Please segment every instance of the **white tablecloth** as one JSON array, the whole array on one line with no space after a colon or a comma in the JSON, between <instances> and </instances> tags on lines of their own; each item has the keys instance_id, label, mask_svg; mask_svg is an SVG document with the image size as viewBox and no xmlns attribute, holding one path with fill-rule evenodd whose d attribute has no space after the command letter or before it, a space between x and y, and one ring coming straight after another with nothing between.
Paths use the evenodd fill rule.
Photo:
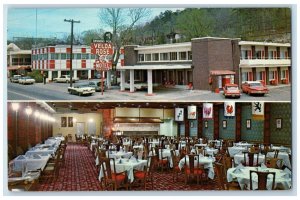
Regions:
<instances>
[{"instance_id":1,"label":"white tablecloth","mask_svg":"<svg viewBox=\"0 0 300 200\"><path fill-rule=\"evenodd\" d=\"M173 162L171 158L171 150L169 149L163 149L162 152L162 156L160 150L159 152L159 158L161 159L163 157L167 157L168 160L171 168L173 168ZM174 152L177 157L179 154L179 150L175 150L175 152ZM152 156L153 154L153 153L151 150L149 153L149 156Z\"/></svg>"},{"instance_id":2,"label":"white tablecloth","mask_svg":"<svg viewBox=\"0 0 300 200\"><path fill-rule=\"evenodd\" d=\"M13 167L14 171L22 171L23 167L26 167L27 171L34 171L39 169L43 170L45 167L50 157L49 155L45 156L39 156L35 158L33 157L28 157L24 155L20 155L22 156L19 156L13 160Z\"/></svg>"},{"instance_id":3,"label":"white tablecloth","mask_svg":"<svg viewBox=\"0 0 300 200\"><path fill-rule=\"evenodd\" d=\"M214 158L204 157L200 157L199 160L199 164L203 164L204 168L207 169L208 169L208 176L210 179L214 179L214 170L213 166ZM184 166L185 162L185 158L182 158L179 162L178 168L179 167L181 170ZM186 156L186 164L189 165L189 158L190 157ZM198 162L196 159L195 162L195 166L196 166Z\"/></svg>"},{"instance_id":4,"label":"white tablecloth","mask_svg":"<svg viewBox=\"0 0 300 200\"><path fill-rule=\"evenodd\" d=\"M227 178L228 182L232 182L236 178L238 182L242 190L246 184L248 190L249 188L250 190L250 170L257 170L257 169L261 170L260 168L254 167L245 167L245 168L238 172L234 172L236 168L232 168L228 169L227 174ZM268 171L277 173L276 174L275 179L275 188L287 189L291 189L291 184L292 182L290 177L285 177L289 175L282 170L270 168L267 168ZM253 189L257 189L258 185L257 176L256 177L254 173L252 174L253 180ZM267 188L271 190L272 184L272 175L270 175L270 179L268 179L267 184Z\"/></svg>"},{"instance_id":5,"label":"white tablecloth","mask_svg":"<svg viewBox=\"0 0 300 200\"><path fill-rule=\"evenodd\" d=\"M143 170L145 168L143 167L147 165L147 160L140 160L136 161L135 159L121 159L121 163L119 163L119 160L117 160L115 161L116 173L120 173L126 171L127 171L127 174L129 182L133 182L134 180L134 179L133 169L139 170ZM101 165L99 176L99 181L102 181L102 177L104 177L104 172ZM113 163L111 160L111 167L112 171L114 170L113 167Z\"/></svg>"},{"instance_id":6,"label":"white tablecloth","mask_svg":"<svg viewBox=\"0 0 300 200\"><path fill-rule=\"evenodd\" d=\"M242 152L247 150L247 147L239 147L233 146L235 147L228 147L228 150L230 157L234 157L234 155L242 153Z\"/></svg>"},{"instance_id":7,"label":"white tablecloth","mask_svg":"<svg viewBox=\"0 0 300 200\"><path fill-rule=\"evenodd\" d=\"M40 148L38 148L34 147L34 148L31 149L26 152L25 155L29 157L35 155L33 154L44 155L48 155L46 154L53 156L55 153L57 149L57 147Z\"/></svg>"},{"instance_id":8,"label":"white tablecloth","mask_svg":"<svg viewBox=\"0 0 300 200\"><path fill-rule=\"evenodd\" d=\"M244 154L235 154L234 157L234 161L235 165L237 165L241 163L243 160L244 162ZM261 154L259 154L259 158L258 160L259 164L264 163L265 160L265 156ZM255 153L254 158L253 164L256 165L257 163L256 164L257 157L257 153L256 155ZM246 162L248 165L249 161L248 155L246 155L246 156Z\"/></svg>"},{"instance_id":9,"label":"white tablecloth","mask_svg":"<svg viewBox=\"0 0 300 200\"><path fill-rule=\"evenodd\" d=\"M130 158L133 154L133 152L111 152L113 153L109 153L109 158L111 158L118 159L122 157L125 158ZM99 163L98 156L96 156L96 159L95 162L97 166ZM108 158L108 152L107 150L106 155Z\"/></svg>"},{"instance_id":10,"label":"white tablecloth","mask_svg":"<svg viewBox=\"0 0 300 200\"><path fill-rule=\"evenodd\" d=\"M207 147L205 150L207 152L205 153L211 156L213 156L218 153L218 149L210 148Z\"/></svg>"}]
</instances>

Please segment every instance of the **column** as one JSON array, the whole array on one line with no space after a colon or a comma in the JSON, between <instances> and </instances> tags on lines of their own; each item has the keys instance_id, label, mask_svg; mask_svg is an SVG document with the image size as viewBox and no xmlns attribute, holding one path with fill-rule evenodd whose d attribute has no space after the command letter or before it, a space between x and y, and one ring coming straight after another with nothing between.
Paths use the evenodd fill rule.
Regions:
<instances>
[{"instance_id":1,"label":"column","mask_svg":"<svg viewBox=\"0 0 300 200\"><path fill-rule=\"evenodd\" d=\"M88 79L91 79L91 70L88 70Z\"/></svg>"},{"instance_id":2,"label":"column","mask_svg":"<svg viewBox=\"0 0 300 200\"><path fill-rule=\"evenodd\" d=\"M106 78L107 82L106 85L107 83L107 88L110 89L111 87L111 70L108 70L107 73L107 77Z\"/></svg>"},{"instance_id":3,"label":"column","mask_svg":"<svg viewBox=\"0 0 300 200\"><path fill-rule=\"evenodd\" d=\"M148 87L148 95L152 95L153 94L153 90L152 75L152 70L150 69L148 69L147 72Z\"/></svg>"},{"instance_id":4,"label":"column","mask_svg":"<svg viewBox=\"0 0 300 200\"><path fill-rule=\"evenodd\" d=\"M264 118L265 116L264 125L264 137L263 142L267 144L270 144L271 140L270 142L271 132L271 115L270 117L271 104L269 103L265 103L265 114Z\"/></svg>"},{"instance_id":5,"label":"column","mask_svg":"<svg viewBox=\"0 0 300 200\"><path fill-rule=\"evenodd\" d=\"M125 91L125 70L121 70L120 73L121 82L120 83L121 91Z\"/></svg>"},{"instance_id":6,"label":"column","mask_svg":"<svg viewBox=\"0 0 300 200\"><path fill-rule=\"evenodd\" d=\"M52 71L49 70L48 73L48 82L52 81Z\"/></svg>"},{"instance_id":7,"label":"column","mask_svg":"<svg viewBox=\"0 0 300 200\"><path fill-rule=\"evenodd\" d=\"M134 71L132 68L130 71L130 92L133 93L134 91Z\"/></svg>"},{"instance_id":8,"label":"column","mask_svg":"<svg viewBox=\"0 0 300 200\"><path fill-rule=\"evenodd\" d=\"M57 76L58 78L61 77L61 71L59 69Z\"/></svg>"},{"instance_id":9,"label":"column","mask_svg":"<svg viewBox=\"0 0 300 200\"><path fill-rule=\"evenodd\" d=\"M77 78L77 70L73 70L73 78Z\"/></svg>"}]
</instances>

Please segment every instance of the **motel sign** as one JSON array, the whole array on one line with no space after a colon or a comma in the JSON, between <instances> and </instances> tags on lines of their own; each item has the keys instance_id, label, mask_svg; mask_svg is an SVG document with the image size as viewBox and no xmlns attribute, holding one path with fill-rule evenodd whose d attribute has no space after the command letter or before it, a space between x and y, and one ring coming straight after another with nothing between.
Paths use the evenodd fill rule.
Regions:
<instances>
[{"instance_id":1,"label":"motel sign","mask_svg":"<svg viewBox=\"0 0 300 200\"><path fill-rule=\"evenodd\" d=\"M99 71L104 71L111 70L112 68L113 47L112 43L108 42L104 42L95 40L94 39L92 44L91 42L91 53L94 54L98 55L98 56L94 64L94 67Z\"/></svg>"}]
</instances>

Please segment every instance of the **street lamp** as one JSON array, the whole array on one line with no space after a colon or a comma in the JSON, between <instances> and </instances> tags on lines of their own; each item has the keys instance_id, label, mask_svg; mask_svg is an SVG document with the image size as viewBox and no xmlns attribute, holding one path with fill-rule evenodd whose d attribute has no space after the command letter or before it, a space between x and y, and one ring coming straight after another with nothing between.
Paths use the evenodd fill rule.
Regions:
<instances>
[{"instance_id":1,"label":"street lamp","mask_svg":"<svg viewBox=\"0 0 300 200\"><path fill-rule=\"evenodd\" d=\"M18 115L19 103L14 103L10 104L12 105L13 112L14 110L16 114L15 115L15 151L17 150L18 140L18 126L17 119Z\"/></svg>"}]
</instances>

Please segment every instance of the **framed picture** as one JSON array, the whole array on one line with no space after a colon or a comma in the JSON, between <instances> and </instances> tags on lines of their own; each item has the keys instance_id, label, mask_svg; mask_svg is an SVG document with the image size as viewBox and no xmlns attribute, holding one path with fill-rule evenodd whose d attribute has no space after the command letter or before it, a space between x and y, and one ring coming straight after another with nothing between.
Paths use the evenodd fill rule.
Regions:
<instances>
[{"instance_id":1,"label":"framed picture","mask_svg":"<svg viewBox=\"0 0 300 200\"><path fill-rule=\"evenodd\" d=\"M68 117L68 127L73 127L73 117Z\"/></svg>"},{"instance_id":2,"label":"framed picture","mask_svg":"<svg viewBox=\"0 0 300 200\"><path fill-rule=\"evenodd\" d=\"M276 121L276 127L277 129L281 129L282 127L282 119L281 118L277 118Z\"/></svg>"},{"instance_id":3,"label":"framed picture","mask_svg":"<svg viewBox=\"0 0 300 200\"><path fill-rule=\"evenodd\" d=\"M196 116L197 112L197 107L195 106L188 106L187 110L188 112L188 119L197 119L197 114Z\"/></svg>"},{"instance_id":4,"label":"framed picture","mask_svg":"<svg viewBox=\"0 0 300 200\"><path fill-rule=\"evenodd\" d=\"M251 119L247 119L246 122L246 127L247 129L251 129Z\"/></svg>"},{"instance_id":5,"label":"framed picture","mask_svg":"<svg viewBox=\"0 0 300 200\"><path fill-rule=\"evenodd\" d=\"M227 127L227 121L225 120L223 120L222 123L223 128L226 129Z\"/></svg>"},{"instance_id":6,"label":"framed picture","mask_svg":"<svg viewBox=\"0 0 300 200\"><path fill-rule=\"evenodd\" d=\"M61 117L61 127L67 127L67 117Z\"/></svg>"},{"instance_id":7,"label":"framed picture","mask_svg":"<svg viewBox=\"0 0 300 200\"><path fill-rule=\"evenodd\" d=\"M204 127L207 128L208 128L208 121L205 121L204 123Z\"/></svg>"},{"instance_id":8,"label":"framed picture","mask_svg":"<svg viewBox=\"0 0 300 200\"><path fill-rule=\"evenodd\" d=\"M175 108L175 121L184 121L184 108Z\"/></svg>"}]
</instances>

